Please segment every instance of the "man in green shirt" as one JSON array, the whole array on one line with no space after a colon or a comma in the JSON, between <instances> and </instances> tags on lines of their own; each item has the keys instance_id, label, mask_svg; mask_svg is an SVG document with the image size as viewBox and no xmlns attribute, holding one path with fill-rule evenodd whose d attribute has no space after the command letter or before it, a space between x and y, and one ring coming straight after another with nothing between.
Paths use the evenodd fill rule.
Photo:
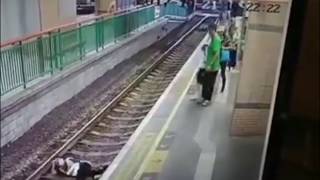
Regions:
<instances>
[{"instance_id":1,"label":"man in green shirt","mask_svg":"<svg viewBox=\"0 0 320 180\"><path fill-rule=\"evenodd\" d=\"M201 103L203 106L207 106L210 104L215 83L216 77L220 68L220 56L222 45L222 41L220 37L216 31L216 26L215 24L211 24L208 28L209 34L211 38L211 41L209 45L208 45L206 62L205 63L206 74L204 80L202 90L202 98L203 98Z\"/></svg>"}]
</instances>

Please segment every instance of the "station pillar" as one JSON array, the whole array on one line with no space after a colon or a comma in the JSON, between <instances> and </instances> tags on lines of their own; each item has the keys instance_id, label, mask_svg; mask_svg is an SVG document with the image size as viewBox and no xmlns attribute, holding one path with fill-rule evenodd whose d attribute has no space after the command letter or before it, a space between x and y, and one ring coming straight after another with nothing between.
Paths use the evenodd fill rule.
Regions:
<instances>
[{"instance_id":1,"label":"station pillar","mask_svg":"<svg viewBox=\"0 0 320 180\"><path fill-rule=\"evenodd\" d=\"M280 68L282 56L282 48L285 40L286 30L286 25L288 21L289 12L289 4L291 0L254 0L247 3L248 13L247 28L245 40L245 45L242 59L242 63L239 82L237 91L231 127L231 135L239 136L246 135L264 135L266 130L269 115L270 107L273 95L274 86L276 79L277 70Z\"/></svg>"},{"instance_id":2,"label":"station pillar","mask_svg":"<svg viewBox=\"0 0 320 180\"><path fill-rule=\"evenodd\" d=\"M111 13L115 12L116 8L116 0L96 0L96 14L100 14Z\"/></svg>"},{"instance_id":3,"label":"station pillar","mask_svg":"<svg viewBox=\"0 0 320 180\"><path fill-rule=\"evenodd\" d=\"M66 23L75 21L77 17L76 10L76 0L1 0L1 42L7 41L39 32L55 26L60 25Z\"/></svg>"},{"instance_id":4,"label":"station pillar","mask_svg":"<svg viewBox=\"0 0 320 180\"><path fill-rule=\"evenodd\" d=\"M43 30L54 27L55 26L70 22L74 22L75 21L77 17L76 6L76 0L38 0L39 2L40 17L41 23L41 29Z\"/></svg>"}]
</instances>

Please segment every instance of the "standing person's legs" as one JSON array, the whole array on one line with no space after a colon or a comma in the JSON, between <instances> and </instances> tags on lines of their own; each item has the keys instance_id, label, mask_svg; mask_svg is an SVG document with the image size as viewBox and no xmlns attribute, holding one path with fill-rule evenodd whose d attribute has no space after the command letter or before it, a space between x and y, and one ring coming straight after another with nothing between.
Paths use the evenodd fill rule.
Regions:
<instances>
[{"instance_id":1,"label":"standing person's legs","mask_svg":"<svg viewBox=\"0 0 320 180\"><path fill-rule=\"evenodd\" d=\"M231 59L230 63L230 67L235 68L236 64L236 59L237 51L235 50L231 50L230 53L230 59Z\"/></svg>"},{"instance_id":2,"label":"standing person's legs","mask_svg":"<svg viewBox=\"0 0 320 180\"><path fill-rule=\"evenodd\" d=\"M204 100L211 101L213 91L216 78L216 76L218 72L219 71L216 71L212 72L206 72L206 75L205 80L203 84L202 91L202 97Z\"/></svg>"},{"instance_id":3,"label":"standing person's legs","mask_svg":"<svg viewBox=\"0 0 320 180\"><path fill-rule=\"evenodd\" d=\"M222 85L221 92L223 92L225 88L226 80L226 73L225 75L226 66L227 62L222 62L220 63L221 67L221 71Z\"/></svg>"},{"instance_id":4,"label":"standing person's legs","mask_svg":"<svg viewBox=\"0 0 320 180\"><path fill-rule=\"evenodd\" d=\"M231 69L231 60L227 63L228 71L232 70Z\"/></svg>"}]
</instances>

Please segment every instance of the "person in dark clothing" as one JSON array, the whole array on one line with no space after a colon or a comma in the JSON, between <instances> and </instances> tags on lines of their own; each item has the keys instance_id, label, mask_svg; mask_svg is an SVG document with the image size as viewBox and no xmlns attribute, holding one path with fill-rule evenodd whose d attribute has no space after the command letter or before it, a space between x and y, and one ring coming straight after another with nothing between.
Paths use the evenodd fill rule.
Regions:
<instances>
[{"instance_id":1,"label":"person in dark clothing","mask_svg":"<svg viewBox=\"0 0 320 180\"><path fill-rule=\"evenodd\" d=\"M102 174L107 167L108 166L103 166L102 168L98 169L93 169L91 162L82 160L77 160L70 157L66 158L56 158L52 163L51 172L54 174L58 174L62 176L73 177L74 177L78 180L84 180L89 177L93 179L93 180L96 175Z\"/></svg>"},{"instance_id":2,"label":"person in dark clothing","mask_svg":"<svg viewBox=\"0 0 320 180\"><path fill-rule=\"evenodd\" d=\"M228 0L227 5L227 19L229 20L231 17L231 3L232 5L231 0Z\"/></svg>"},{"instance_id":3,"label":"person in dark clothing","mask_svg":"<svg viewBox=\"0 0 320 180\"><path fill-rule=\"evenodd\" d=\"M228 64L228 68L230 72L231 69L235 69L235 68L237 64L237 49L240 36L237 30L237 28L234 23L230 25L228 34L229 36L229 48L228 48L230 52L230 60Z\"/></svg>"},{"instance_id":4,"label":"person in dark clothing","mask_svg":"<svg viewBox=\"0 0 320 180\"><path fill-rule=\"evenodd\" d=\"M228 64L230 61L230 53L229 44L228 42L224 42L223 48L222 49L220 65L221 69L220 67L220 71L222 82L221 93L224 92L225 87L226 83L226 68Z\"/></svg>"},{"instance_id":5,"label":"person in dark clothing","mask_svg":"<svg viewBox=\"0 0 320 180\"><path fill-rule=\"evenodd\" d=\"M221 50L220 68L220 72L222 81L221 93L224 92L226 81L226 70L227 66L230 62L230 37L227 29L223 33L223 40L222 42L223 46Z\"/></svg>"},{"instance_id":6,"label":"person in dark clothing","mask_svg":"<svg viewBox=\"0 0 320 180\"><path fill-rule=\"evenodd\" d=\"M231 16L233 17L242 16L243 10L244 9L240 6L239 2L240 4L240 0L233 0L231 7Z\"/></svg>"},{"instance_id":7,"label":"person in dark clothing","mask_svg":"<svg viewBox=\"0 0 320 180\"><path fill-rule=\"evenodd\" d=\"M181 7L185 7L186 0L181 0L181 4L182 2Z\"/></svg>"},{"instance_id":8,"label":"person in dark clothing","mask_svg":"<svg viewBox=\"0 0 320 180\"><path fill-rule=\"evenodd\" d=\"M220 18L224 21L229 19L229 17L228 12L230 8L230 4L229 0L223 0L221 4L221 17L223 18Z\"/></svg>"},{"instance_id":9,"label":"person in dark clothing","mask_svg":"<svg viewBox=\"0 0 320 180\"><path fill-rule=\"evenodd\" d=\"M191 14L193 12L194 6L194 0L188 0L187 3L188 10L188 14Z\"/></svg>"}]
</instances>

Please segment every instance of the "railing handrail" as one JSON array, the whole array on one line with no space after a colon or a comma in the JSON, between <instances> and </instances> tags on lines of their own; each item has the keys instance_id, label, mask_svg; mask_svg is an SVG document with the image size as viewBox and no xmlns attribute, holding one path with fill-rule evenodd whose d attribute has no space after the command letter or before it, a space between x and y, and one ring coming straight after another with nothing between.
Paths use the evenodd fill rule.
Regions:
<instances>
[{"instance_id":1,"label":"railing handrail","mask_svg":"<svg viewBox=\"0 0 320 180\"><path fill-rule=\"evenodd\" d=\"M17 44L17 43L40 37L43 35L48 34L52 32L58 31L59 29L66 28L76 25L81 24L95 20L108 17L115 17L121 15L123 15L130 12L135 12L131 10L133 10L137 11L154 6L155 5L150 5L146 6L141 6L130 8L125 9L118 11L110 13L106 13L96 16L87 18L83 20L69 23L64 24L60 25L35 33L21 37L12 39L4 42L0 44L0 48L5 48L5 47Z\"/></svg>"}]
</instances>

